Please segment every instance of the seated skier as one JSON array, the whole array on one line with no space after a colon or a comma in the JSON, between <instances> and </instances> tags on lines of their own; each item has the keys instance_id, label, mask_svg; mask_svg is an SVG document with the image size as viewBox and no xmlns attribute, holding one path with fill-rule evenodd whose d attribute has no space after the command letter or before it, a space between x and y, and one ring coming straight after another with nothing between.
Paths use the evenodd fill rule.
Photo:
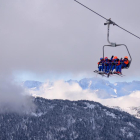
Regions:
<instances>
[{"instance_id":1,"label":"seated skier","mask_svg":"<svg viewBox=\"0 0 140 140\"><path fill-rule=\"evenodd\" d=\"M122 61L122 68L124 68L128 67L129 63L128 56L125 56L123 60Z\"/></svg>"},{"instance_id":2,"label":"seated skier","mask_svg":"<svg viewBox=\"0 0 140 140\"><path fill-rule=\"evenodd\" d=\"M121 60L117 59L116 66L116 73L121 74L121 69L122 67Z\"/></svg>"},{"instance_id":3,"label":"seated skier","mask_svg":"<svg viewBox=\"0 0 140 140\"><path fill-rule=\"evenodd\" d=\"M110 62L110 73L112 73L116 66L116 62L117 56L112 56Z\"/></svg>"},{"instance_id":4,"label":"seated skier","mask_svg":"<svg viewBox=\"0 0 140 140\"><path fill-rule=\"evenodd\" d=\"M110 73L121 73L121 63L117 56L112 56L111 58L111 62ZM116 70L115 71L115 72L112 71Z\"/></svg>"},{"instance_id":5,"label":"seated skier","mask_svg":"<svg viewBox=\"0 0 140 140\"><path fill-rule=\"evenodd\" d=\"M104 60L105 65L104 63L105 67L106 68L104 68L106 73L109 73L111 64L109 59L107 58L109 57L105 57L105 62Z\"/></svg>"},{"instance_id":6,"label":"seated skier","mask_svg":"<svg viewBox=\"0 0 140 140\"><path fill-rule=\"evenodd\" d=\"M102 58L100 58L100 61L98 63L98 67L99 71L103 71L104 67L104 59Z\"/></svg>"},{"instance_id":7,"label":"seated skier","mask_svg":"<svg viewBox=\"0 0 140 140\"><path fill-rule=\"evenodd\" d=\"M119 59L116 67L116 72L120 74L122 74L121 71L122 68L128 67L129 63L128 56L125 56L123 60L121 57L120 61Z\"/></svg>"}]
</instances>

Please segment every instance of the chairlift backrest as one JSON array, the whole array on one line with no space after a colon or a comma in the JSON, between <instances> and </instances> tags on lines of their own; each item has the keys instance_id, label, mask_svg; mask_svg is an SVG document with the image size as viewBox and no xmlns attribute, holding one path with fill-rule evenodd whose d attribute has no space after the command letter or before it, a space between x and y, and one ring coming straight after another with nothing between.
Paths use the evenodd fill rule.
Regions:
<instances>
[{"instance_id":1,"label":"chairlift backrest","mask_svg":"<svg viewBox=\"0 0 140 140\"><path fill-rule=\"evenodd\" d=\"M129 66L122 68L124 69L128 69L130 67L131 61L130 59L128 65Z\"/></svg>"},{"instance_id":2,"label":"chairlift backrest","mask_svg":"<svg viewBox=\"0 0 140 140\"><path fill-rule=\"evenodd\" d=\"M125 46L128 53L130 60L129 58L129 63L127 67L123 69L128 69L130 67L132 60L132 58L128 49L126 45L124 44L117 44L115 47L121 46ZM104 45L103 48L103 59L105 55L104 56L104 51L105 47L108 47L106 46L110 47L114 47L115 46L109 45Z\"/></svg>"}]
</instances>

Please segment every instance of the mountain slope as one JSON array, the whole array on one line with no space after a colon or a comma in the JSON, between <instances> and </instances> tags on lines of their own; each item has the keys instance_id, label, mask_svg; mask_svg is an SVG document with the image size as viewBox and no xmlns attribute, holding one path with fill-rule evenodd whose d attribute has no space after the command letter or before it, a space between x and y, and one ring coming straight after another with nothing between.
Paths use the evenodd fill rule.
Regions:
<instances>
[{"instance_id":1,"label":"mountain slope","mask_svg":"<svg viewBox=\"0 0 140 140\"><path fill-rule=\"evenodd\" d=\"M36 111L31 113L18 114L16 113L8 113L0 114L0 139L13 140L33 139L38 140L36 139L42 140L46 139L51 140L93 140L93 139L98 140L136 140L140 139L140 120L132 116L127 113L123 112L103 106L101 104L91 101L85 101L87 100L79 101L57 100L49 100L41 98L32 98L36 106Z\"/></svg>"}]
</instances>

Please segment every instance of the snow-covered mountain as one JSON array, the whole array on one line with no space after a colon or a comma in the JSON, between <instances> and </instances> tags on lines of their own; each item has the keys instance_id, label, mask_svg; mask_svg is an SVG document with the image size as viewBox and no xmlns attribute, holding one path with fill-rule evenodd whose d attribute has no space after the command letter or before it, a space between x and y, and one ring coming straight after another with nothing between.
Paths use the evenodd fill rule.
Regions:
<instances>
[{"instance_id":1,"label":"snow-covered mountain","mask_svg":"<svg viewBox=\"0 0 140 140\"><path fill-rule=\"evenodd\" d=\"M33 101L36 106L36 110L32 112L23 114L4 112L6 113L0 113L0 139L3 140L32 140L30 139L39 140L95 140L140 140L140 120L132 116L125 112L120 111L103 106L101 104L91 101L85 101L87 100L79 101L57 100L49 100L41 98L33 98Z\"/></svg>"},{"instance_id":2,"label":"snow-covered mountain","mask_svg":"<svg viewBox=\"0 0 140 140\"><path fill-rule=\"evenodd\" d=\"M109 81L98 78L85 78L79 81L77 81L82 88L83 89L99 90L103 90L107 92L109 94L115 97L119 97L123 96L128 95L135 91L140 91L140 81L125 82L121 82L111 83ZM69 82L68 80L67 82ZM73 82L75 82L74 80ZM72 84L72 81L71 82Z\"/></svg>"},{"instance_id":3,"label":"snow-covered mountain","mask_svg":"<svg viewBox=\"0 0 140 140\"><path fill-rule=\"evenodd\" d=\"M75 83L79 85L83 90L87 90L87 89L94 93L95 91L98 96L98 98L106 99L108 98L110 99L115 97L116 99L120 97L124 97L124 101L125 103L127 99L126 98L131 101L131 102L137 98L137 101L139 98L140 97L136 98L138 97L133 98L134 95L131 94L136 91L140 91L140 81L125 82L121 82L111 83L109 81L98 78L84 78L79 81L75 80L72 80L64 81L70 85L75 84ZM120 105L119 102L117 107L120 110L122 110L131 114L138 118L140 118L140 109L139 105L135 106L136 105L132 106L134 105L127 107L118 107ZM39 88L45 83L34 81L25 81L23 86L29 89L35 90L39 90ZM54 83L48 82L46 86L43 88L48 88L49 90L53 89ZM134 96L139 96L139 93L136 93L138 94ZM75 94L77 94L77 91L75 91ZM109 104L107 105L111 107L111 105ZM118 99L118 101L121 100L123 99ZM127 103L129 104L129 100ZM45 93L48 93L48 89L47 92ZM85 92L81 93L84 94L84 93ZM43 97L45 96L40 96ZM123 105L123 100L122 103ZM102 103L104 102L99 102ZM62 88L64 88L63 86ZM34 95L36 95L35 93ZM57 90L56 91L57 93ZM130 97L131 96L133 97ZM94 101L94 98L93 99Z\"/></svg>"},{"instance_id":4,"label":"snow-covered mountain","mask_svg":"<svg viewBox=\"0 0 140 140\"><path fill-rule=\"evenodd\" d=\"M79 81L75 80L71 80L65 81L70 84L77 83L78 83L83 90L87 89L94 90L98 93L101 93L101 91L105 91L103 92L108 94L107 95L105 98L118 97L119 97L123 96L128 95L135 91L140 91L140 81L126 82L122 82L110 83L109 81L98 78L84 78ZM39 87L43 85L43 82L33 81L26 81L23 83L24 87L29 88L39 89ZM53 83L52 82L48 82L48 84L51 86L49 87L53 86Z\"/></svg>"}]
</instances>

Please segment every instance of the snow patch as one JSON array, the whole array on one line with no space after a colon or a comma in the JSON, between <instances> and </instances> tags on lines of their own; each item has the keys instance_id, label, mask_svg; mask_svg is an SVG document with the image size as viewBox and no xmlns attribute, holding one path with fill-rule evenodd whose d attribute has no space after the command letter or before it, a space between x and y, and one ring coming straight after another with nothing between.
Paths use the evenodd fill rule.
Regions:
<instances>
[{"instance_id":1,"label":"snow patch","mask_svg":"<svg viewBox=\"0 0 140 140\"><path fill-rule=\"evenodd\" d=\"M123 131L122 132L124 136L126 132L125 130L125 127L119 130Z\"/></svg>"},{"instance_id":2,"label":"snow patch","mask_svg":"<svg viewBox=\"0 0 140 140\"><path fill-rule=\"evenodd\" d=\"M39 117L47 113L36 113L32 112L31 115L37 117Z\"/></svg>"},{"instance_id":3,"label":"snow patch","mask_svg":"<svg viewBox=\"0 0 140 140\"><path fill-rule=\"evenodd\" d=\"M95 129L95 125L94 118L91 118L90 121L92 124L92 129L94 130Z\"/></svg>"},{"instance_id":4,"label":"snow patch","mask_svg":"<svg viewBox=\"0 0 140 140\"><path fill-rule=\"evenodd\" d=\"M130 122L128 122L128 126L129 125L135 128L135 126Z\"/></svg>"},{"instance_id":5,"label":"snow patch","mask_svg":"<svg viewBox=\"0 0 140 140\"><path fill-rule=\"evenodd\" d=\"M116 118L115 114L112 113L108 111L106 113L107 116L112 116L110 117Z\"/></svg>"},{"instance_id":6,"label":"snow patch","mask_svg":"<svg viewBox=\"0 0 140 140\"><path fill-rule=\"evenodd\" d=\"M91 84L92 86L92 81L89 81L88 89L89 87L90 89Z\"/></svg>"},{"instance_id":7,"label":"snow patch","mask_svg":"<svg viewBox=\"0 0 140 140\"><path fill-rule=\"evenodd\" d=\"M131 132L130 131L127 135L127 137L133 137L133 133Z\"/></svg>"},{"instance_id":8,"label":"snow patch","mask_svg":"<svg viewBox=\"0 0 140 140\"><path fill-rule=\"evenodd\" d=\"M117 90L115 89L114 90L114 91L117 95Z\"/></svg>"},{"instance_id":9,"label":"snow patch","mask_svg":"<svg viewBox=\"0 0 140 140\"><path fill-rule=\"evenodd\" d=\"M61 127L60 126L59 131L66 131L67 129L63 127Z\"/></svg>"},{"instance_id":10,"label":"snow patch","mask_svg":"<svg viewBox=\"0 0 140 140\"><path fill-rule=\"evenodd\" d=\"M67 123L68 127L69 127L77 121L70 115L69 114L67 121L68 125Z\"/></svg>"},{"instance_id":11,"label":"snow patch","mask_svg":"<svg viewBox=\"0 0 140 140\"><path fill-rule=\"evenodd\" d=\"M95 105L87 103L84 103L88 106L84 108L87 108L94 109L95 107Z\"/></svg>"}]
</instances>

